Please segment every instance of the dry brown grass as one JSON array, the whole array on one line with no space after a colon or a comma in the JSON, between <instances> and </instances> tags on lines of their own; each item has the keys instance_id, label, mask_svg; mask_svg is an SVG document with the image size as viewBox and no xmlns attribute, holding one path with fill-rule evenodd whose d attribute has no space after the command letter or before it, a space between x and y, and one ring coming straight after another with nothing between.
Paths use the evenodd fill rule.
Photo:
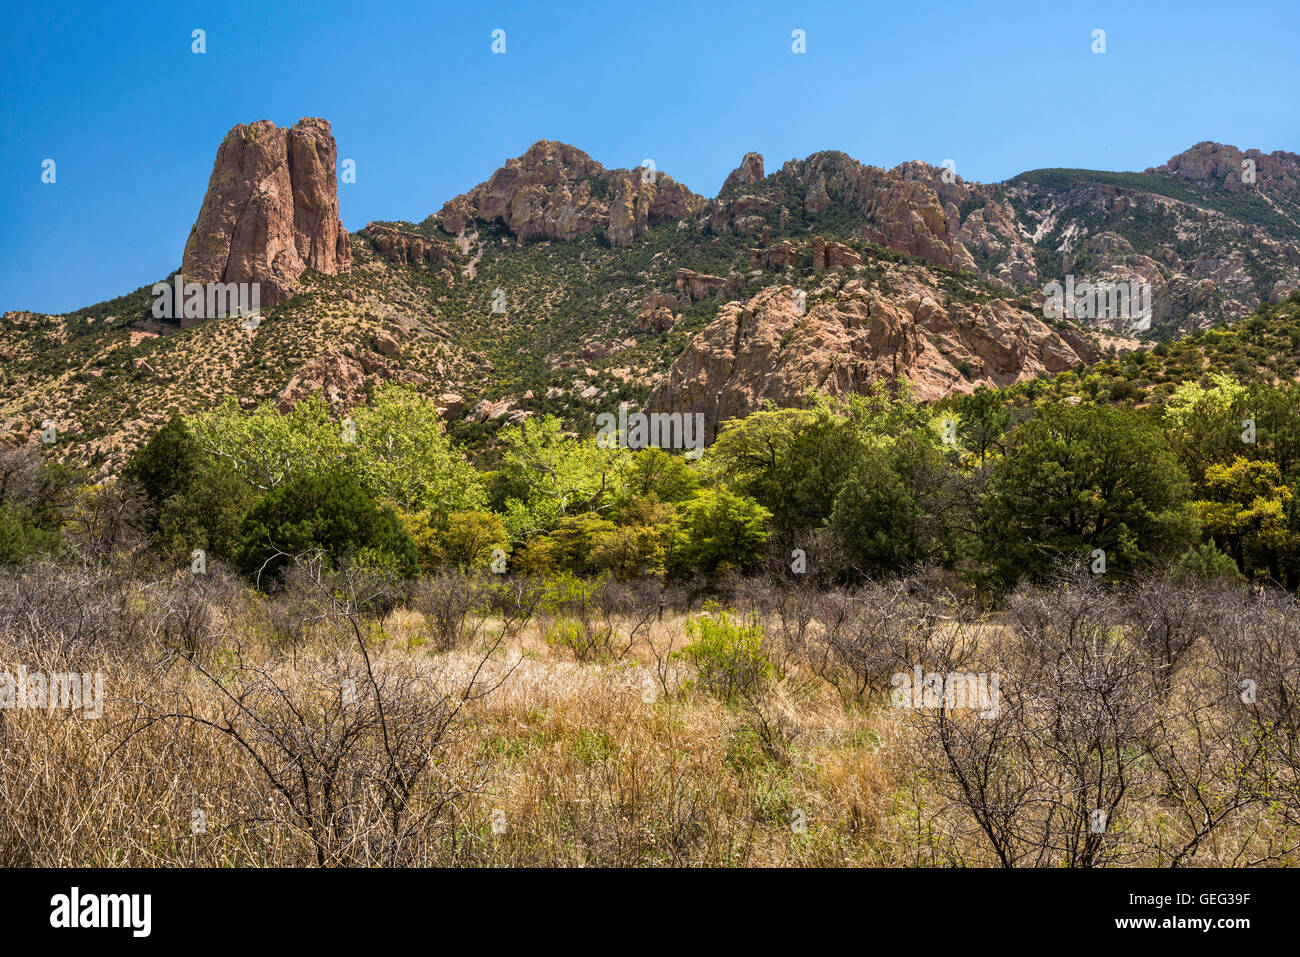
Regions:
<instances>
[{"instance_id":1,"label":"dry brown grass","mask_svg":"<svg viewBox=\"0 0 1300 957\"><path fill-rule=\"evenodd\" d=\"M504 638L493 619L469 642L436 653L421 615L400 607L381 622L343 614L320 621L290 646L267 629L266 600L235 591L204 593L214 607L192 657L176 654L155 626L125 641L99 640L52 651L11 631L0 645L0 667L104 672L107 700L99 721L66 711L0 710L0 866L306 866L326 864L613 866L934 865L998 863L968 808L954 800L931 714L890 707L878 681L861 698L826 681L823 626L815 621L783 673L752 700L726 703L691 685L692 669L674 660L658 678L655 651L681 645L687 615L667 612L618 659L581 663L545 640L545 621L535 620ZM1244 803L1188 863L1295 863L1295 826L1260 803ZM1166 848L1181 846L1180 816L1168 793L1139 785L1137 762L1112 863L1168 864ZM152 626L172 606L137 590L123 607ZM306 798L333 802L327 818L302 812ZM1002 626L976 625L987 635L1005 635ZM351 680L357 695L349 702L339 691ZM382 701L388 724L374 719Z\"/></svg>"}]
</instances>

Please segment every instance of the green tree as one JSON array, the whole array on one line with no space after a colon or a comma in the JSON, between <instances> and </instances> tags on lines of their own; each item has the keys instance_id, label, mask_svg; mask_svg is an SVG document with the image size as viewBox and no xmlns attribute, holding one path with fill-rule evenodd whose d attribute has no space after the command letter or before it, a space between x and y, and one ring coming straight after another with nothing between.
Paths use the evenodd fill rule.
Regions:
<instances>
[{"instance_id":1,"label":"green tree","mask_svg":"<svg viewBox=\"0 0 1300 957\"><path fill-rule=\"evenodd\" d=\"M763 410L725 424L717 441L704 459L712 481L740 494L749 495L772 513L777 527L804 531L817 527L829 518L836 496L866 448L859 425L824 403L811 410Z\"/></svg>"},{"instance_id":2,"label":"green tree","mask_svg":"<svg viewBox=\"0 0 1300 957\"><path fill-rule=\"evenodd\" d=\"M511 541L516 543L553 530L565 516L608 513L626 498L626 483L630 452L620 447L599 447L595 441L582 441L564 432L559 419L549 415L526 420L502 431L500 438L504 447L501 467L493 476L492 503L501 514Z\"/></svg>"},{"instance_id":3,"label":"green tree","mask_svg":"<svg viewBox=\"0 0 1300 957\"><path fill-rule=\"evenodd\" d=\"M490 512L474 511L454 512L447 517L445 525L437 534L441 551L447 563L463 571L487 568L490 564L495 549L507 550L507 536L500 516Z\"/></svg>"},{"instance_id":4,"label":"green tree","mask_svg":"<svg viewBox=\"0 0 1300 957\"><path fill-rule=\"evenodd\" d=\"M353 475L374 500L391 502L408 511L432 510L439 514L483 508L487 497L479 473L452 447L436 407L410 389L390 383L376 391L372 405L353 408L344 421L335 422L327 405L317 396L309 396L284 414L269 402L247 413L231 399L214 410L191 417L187 423L200 449L227 465L254 488L265 491L305 474L342 471Z\"/></svg>"},{"instance_id":5,"label":"green tree","mask_svg":"<svg viewBox=\"0 0 1300 957\"><path fill-rule=\"evenodd\" d=\"M1247 448L1242 441L1243 420L1249 416L1249 398L1247 388L1228 375L1213 372L1209 387L1196 383L1187 383L1179 387L1164 406L1165 424L1173 448L1195 487L1201 488L1206 468L1211 465L1230 461Z\"/></svg>"},{"instance_id":6,"label":"green tree","mask_svg":"<svg viewBox=\"0 0 1300 957\"><path fill-rule=\"evenodd\" d=\"M1004 447L1004 437L1014 424L1014 411L1007 403L1002 392L979 386L972 394L955 397L951 400L951 406L957 426L957 435L962 445L982 463L992 454L1001 452Z\"/></svg>"},{"instance_id":7,"label":"green tree","mask_svg":"<svg viewBox=\"0 0 1300 957\"><path fill-rule=\"evenodd\" d=\"M996 463L983 505L983 554L995 583L1010 587L1021 574L1041 580L1059 561L1087 561L1095 548L1105 550L1108 571L1123 571L1157 556L1181 554L1196 538L1197 526L1186 474L1173 453L1164 434L1146 413L1129 409L1049 404L1010 434L1006 454Z\"/></svg>"},{"instance_id":8,"label":"green tree","mask_svg":"<svg viewBox=\"0 0 1300 957\"><path fill-rule=\"evenodd\" d=\"M626 492L630 499L642 498L653 496L660 502L675 503L689 498L700 485L700 477L683 455L675 455L654 446L632 453L626 476Z\"/></svg>"},{"instance_id":9,"label":"green tree","mask_svg":"<svg viewBox=\"0 0 1300 957\"><path fill-rule=\"evenodd\" d=\"M702 460L702 468L710 484L752 497L784 521L798 510L786 502L791 496L789 487L793 471L800 467L795 449L805 432L818 428L818 414L809 410L764 408L747 416L723 423L717 438Z\"/></svg>"},{"instance_id":10,"label":"green tree","mask_svg":"<svg viewBox=\"0 0 1300 957\"><path fill-rule=\"evenodd\" d=\"M1217 545L1231 555L1241 570L1250 576L1263 571L1278 581L1282 578L1284 565L1289 565L1300 547L1300 539L1290 524L1292 490L1282 482L1278 466L1274 462L1248 460L1239 456L1227 465L1214 464L1206 469L1204 483L1206 497L1195 502L1205 532L1212 537Z\"/></svg>"},{"instance_id":11,"label":"green tree","mask_svg":"<svg viewBox=\"0 0 1300 957\"><path fill-rule=\"evenodd\" d=\"M345 558L368 561L392 569L409 578L418 572L419 560L416 546L391 508L377 506L353 476L335 472L303 475L275 487L250 511L242 526L236 559L239 569L259 583L276 579L293 556L320 549L333 565Z\"/></svg>"},{"instance_id":12,"label":"green tree","mask_svg":"<svg viewBox=\"0 0 1300 957\"><path fill-rule=\"evenodd\" d=\"M81 474L73 466L53 460L44 460L34 448L0 448L0 565L16 565L54 553L64 544L62 530L75 504L77 490L81 485Z\"/></svg>"},{"instance_id":13,"label":"green tree","mask_svg":"<svg viewBox=\"0 0 1300 957\"><path fill-rule=\"evenodd\" d=\"M128 462L124 474L141 488L149 507L149 526L163 553L174 560L188 556L192 550L199 549L227 558L234 554L242 521L257 498L255 490L237 474L228 461L215 458L200 447L182 417L175 416L134 453Z\"/></svg>"},{"instance_id":14,"label":"green tree","mask_svg":"<svg viewBox=\"0 0 1300 957\"><path fill-rule=\"evenodd\" d=\"M332 419L329 408L319 396L314 395L296 403L288 413L281 413L272 403L265 403L246 413L232 396L213 409L187 418L186 425L201 450L230 466L248 485L264 493L283 483L306 475L338 470L345 457L342 429Z\"/></svg>"},{"instance_id":15,"label":"green tree","mask_svg":"<svg viewBox=\"0 0 1300 957\"><path fill-rule=\"evenodd\" d=\"M703 489L680 506L671 526L669 566L680 577L699 573L710 575L731 568L742 568L752 565L758 557L758 549L768 539L771 513L752 498L723 490Z\"/></svg>"},{"instance_id":16,"label":"green tree","mask_svg":"<svg viewBox=\"0 0 1300 957\"><path fill-rule=\"evenodd\" d=\"M408 388L388 383L376 391L372 405L354 408L349 414L355 426L355 442L343 442L343 461L376 501L390 501L407 510L430 510L442 514L482 509L488 500L479 472L452 447L441 416L434 405Z\"/></svg>"}]
</instances>

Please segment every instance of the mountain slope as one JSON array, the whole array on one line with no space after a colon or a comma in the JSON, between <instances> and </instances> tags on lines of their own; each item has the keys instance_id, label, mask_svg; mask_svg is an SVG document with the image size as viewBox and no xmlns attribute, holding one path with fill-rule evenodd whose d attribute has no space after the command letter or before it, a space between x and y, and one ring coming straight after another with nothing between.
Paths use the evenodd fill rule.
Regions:
<instances>
[{"instance_id":1,"label":"mountain slope","mask_svg":"<svg viewBox=\"0 0 1300 957\"><path fill-rule=\"evenodd\" d=\"M317 391L341 414L382 381L403 381L437 399L457 437L481 448L501 425L541 412L559 413L579 432L592 431L596 415L626 402L653 410L705 412L711 427L762 402L797 403L811 390L851 391L879 378L908 377L923 399L1033 379L1136 345L1130 323L1045 320L1041 285L1068 276L1149 281L1155 289L1153 333L1201 327L1242 315L1300 285L1296 157L1203 144L1144 174L1041 169L993 186L971 183L919 161L883 171L838 152L819 153L766 174L762 156L747 153L715 200L695 194L660 170L608 170L577 148L544 140L421 222L372 223L350 237L337 222L332 163L294 161L294 131L306 131L319 158L336 155L327 122L305 119L288 132L281 154L273 123L237 127L224 141L194 234L216 236L240 271L208 269L191 241L182 270L193 281L258 281L272 284L257 323L221 315L189 325L153 316L151 287L62 317L9 312L0 328L0 439L35 443L43 421L55 420L61 452L109 474L150 430L175 411L193 411L225 396L286 406ZM269 204L268 193L307 182L294 204ZM1235 184L1231 172L1244 159L1255 163L1255 184ZM301 264L285 274L282 252L292 248Z\"/></svg>"}]
</instances>

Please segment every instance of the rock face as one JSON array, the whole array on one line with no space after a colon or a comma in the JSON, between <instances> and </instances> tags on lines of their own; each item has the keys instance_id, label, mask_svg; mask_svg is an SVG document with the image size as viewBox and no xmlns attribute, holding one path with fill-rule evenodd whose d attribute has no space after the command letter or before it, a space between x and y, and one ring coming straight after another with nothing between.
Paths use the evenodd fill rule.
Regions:
<instances>
[{"instance_id":1,"label":"rock face","mask_svg":"<svg viewBox=\"0 0 1300 957\"><path fill-rule=\"evenodd\" d=\"M1060 372L1092 357L1085 343L1068 342L1037 318L997 299L976 306L936 301L933 289L906 290L888 298L857 280L849 280L830 301L808 301L807 314L801 314L791 286L772 286L747 301L723 305L716 318L694 339L649 397L646 412L704 413L707 439L714 439L720 421L753 412L769 399L782 406L800 405L814 388L837 396L859 391L873 382L907 376L918 399L931 400L953 392L969 392L979 385L1001 386L1033 377L1041 371Z\"/></svg>"},{"instance_id":2,"label":"rock face","mask_svg":"<svg viewBox=\"0 0 1300 957\"><path fill-rule=\"evenodd\" d=\"M444 270L450 277L458 259L453 249L445 244L413 231L400 229L384 224L371 222L362 231L379 253L394 264L422 267L451 267Z\"/></svg>"},{"instance_id":3,"label":"rock face","mask_svg":"<svg viewBox=\"0 0 1300 957\"><path fill-rule=\"evenodd\" d=\"M700 273L687 269L678 269L675 285L681 299L688 303L698 301L714 294L725 287L727 282L727 278Z\"/></svg>"},{"instance_id":4,"label":"rock face","mask_svg":"<svg viewBox=\"0 0 1300 957\"><path fill-rule=\"evenodd\" d=\"M726 193L732 189L761 182L764 178L764 160L762 155L754 152L746 153L739 166L725 180L719 195Z\"/></svg>"},{"instance_id":5,"label":"rock face","mask_svg":"<svg viewBox=\"0 0 1300 957\"><path fill-rule=\"evenodd\" d=\"M1242 151L1233 146L1211 142L1202 142L1172 158L1158 170L1170 172L1184 179L1203 182L1211 182L1231 192L1245 192L1257 185L1269 192L1293 191L1300 186L1300 155L1283 151L1266 154L1254 149ZM1250 183L1244 174L1250 165L1254 165L1255 183Z\"/></svg>"},{"instance_id":6,"label":"rock face","mask_svg":"<svg viewBox=\"0 0 1300 957\"><path fill-rule=\"evenodd\" d=\"M671 310L663 306L644 310L637 316L637 328L643 332L663 332L672 328L679 319Z\"/></svg>"},{"instance_id":7,"label":"rock face","mask_svg":"<svg viewBox=\"0 0 1300 957\"><path fill-rule=\"evenodd\" d=\"M361 365L338 350L331 347L299 368L277 397L277 406L281 412L288 412L301 400L318 393L337 414L366 401L366 374Z\"/></svg>"},{"instance_id":8,"label":"rock face","mask_svg":"<svg viewBox=\"0 0 1300 957\"><path fill-rule=\"evenodd\" d=\"M750 249L750 268L765 268L775 270L781 270L792 267L798 262L798 252L793 243L787 240L783 240L766 249Z\"/></svg>"},{"instance_id":9,"label":"rock face","mask_svg":"<svg viewBox=\"0 0 1300 957\"><path fill-rule=\"evenodd\" d=\"M788 220L790 209L815 218L836 207L849 209L861 224L858 235L865 240L947 267L971 268L970 256L954 236L955 225L931 182L862 164L842 152L828 151L785 163L778 177L761 178L762 157L749 153L739 168L729 176L718 199L713 202L710 225L716 233L730 227L749 234L762 226L768 213L781 207L781 224Z\"/></svg>"},{"instance_id":10,"label":"rock face","mask_svg":"<svg viewBox=\"0 0 1300 957\"><path fill-rule=\"evenodd\" d=\"M833 241L827 241L819 237L815 237L812 244L813 266L814 271L821 271L848 268L862 263L861 257L847 245Z\"/></svg>"},{"instance_id":11,"label":"rock face","mask_svg":"<svg viewBox=\"0 0 1300 957\"><path fill-rule=\"evenodd\" d=\"M459 417L464 408L465 400L461 394L454 392L445 392L436 397L436 405L444 418L450 421Z\"/></svg>"},{"instance_id":12,"label":"rock face","mask_svg":"<svg viewBox=\"0 0 1300 957\"><path fill-rule=\"evenodd\" d=\"M475 222L501 222L522 242L571 239L601 229L613 246L625 246L662 221L754 238L748 268L778 271L808 263L781 243L793 240L800 257L808 255L802 235L824 233L826 244L813 250L814 271L850 269L871 253L864 244L878 245L948 269L973 273L1011 294L1035 293L1048 282L1146 276L1146 261L1122 262L1135 255L1160 264L1153 332L1201 328L1223 318L1244 315L1300 280L1300 155L1281 152L1266 154L1203 142L1146 175L1180 180L1209 199L1203 203L1170 198L1168 187L1151 180L1151 189L1063 174L1071 171L1035 171L1001 184L986 185L964 180L954 170L914 160L887 170L863 164L838 150L787 162L770 176L759 153L748 153L726 179L717 198L707 201L659 172L649 177L640 170L606 170L579 149L542 140L469 193L450 201L433 221L451 235L467 235ZM684 303L739 288L727 276L680 279L678 289ZM1212 193L1239 192L1244 185L1265 197L1265 206L1233 200L1228 214L1219 210ZM1247 160L1255 165L1255 184L1246 183L1242 175ZM1145 235L1134 231L1134 220L1154 223ZM1254 271L1237 268L1240 253Z\"/></svg>"},{"instance_id":13,"label":"rock face","mask_svg":"<svg viewBox=\"0 0 1300 957\"><path fill-rule=\"evenodd\" d=\"M484 399L477 403L466 415L466 419L471 422L480 422L498 419L508 414L513 408L513 398L507 397L494 401Z\"/></svg>"},{"instance_id":14,"label":"rock face","mask_svg":"<svg viewBox=\"0 0 1300 957\"><path fill-rule=\"evenodd\" d=\"M190 282L259 283L261 304L270 306L300 291L299 276L308 267L330 275L347 270L351 264L348 234L339 222L336 175L337 151L328 120L304 118L288 131L267 120L238 125L228 133L219 148L206 195L185 249L181 271Z\"/></svg>"},{"instance_id":15,"label":"rock face","mask_svg":"<svg viewBox=\"0 0 1300 957\"><path fill-rule=\"evenodd\" d=\"M575 146L540 140L521 156L510 160L486 182L447 203L435 218L444 232L459 236L473 221L502 222L521 242L572 239L603 227L612 246L626 246L649 228L661 222L685 218L705 207L706 201L664 173L650 169L608 170Z\"/></svg>"},{"instance_id":16,"label":"rock face","mask_svg":"<svg viewBox=\"0 0 1300 957\"><path fill-rule=\"evenodd\" d=\"M807 190L804 204L805 212L816 215L826 211L833 204L846 205L863 215L862 237L894 250L919 257L943 266L952 266L957 259L951 225L935 191L925 184L907 180L878 168L863 165L840 151L813 154L806 160L788 162L783 169L794 181Z\"/></svg>"}]
</instances>

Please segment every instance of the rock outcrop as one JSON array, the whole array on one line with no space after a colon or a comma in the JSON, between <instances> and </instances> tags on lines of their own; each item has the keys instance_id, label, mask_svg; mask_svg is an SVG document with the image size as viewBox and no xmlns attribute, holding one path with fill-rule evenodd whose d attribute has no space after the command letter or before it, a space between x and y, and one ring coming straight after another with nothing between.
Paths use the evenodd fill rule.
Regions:
<instances>
[{"instance_id":1,"label":"rock outcrop","mask_svg":"<svg viewBox=\"0 0 1300 957\"><path fill-rule=\"evenodd\" d=\"M862 263L862 258L850 246L834 241L828 241L820 237L815 237L812 243L812 267L814 271L821 271L848 268Z\"/></svg>"},{"instance_id":2,"label":"rock outcrop","mask_svg":"<svg viewBox=\"0 0 1300 957\"><path fill-rule=\"evenodd\" d=\"M761 182L765 178L763 157L760 153L750 152L745 154L739 166L728 175L720 191L719 195L727 193L732 189L750 185Z\"/></svg>"},{"instance_id":3,"label":"rock outcrop","mask_svg":"<svg viewBox=\"0 0 1300 957\"><path fill-rule=\"evenodd\" d=\"M514 404L514 398L506 397L495 401L484 399L477 403L465 416L469 422L483 422L502 418L512 411Z\"/></svg>"},{"instance_id":4,"label":"rock outcrop","mask_svg":"<svg viewBox=\"0 0 1300 957\"><path fill-rule=\"evenodd\" d=\"M643 332L663 332L672 329L678 318L669 308L662 306L645 309L637 316L637 328Z\"/></svg>"},{"instance_id":5,"label":"rock outcrop","mask_svg":"<svg viewBox=\"0 0 1300 957\"><path fill-rule=\"evenodd\" d=\"M726 286L727 278L700 273L687 269L678 269L675 285L681 299L688 303L698 301L715 294Z\"/></svg>"},{"instance_id":6,"label":"rock outcrop","mask_svg":"<svg viewBox=\"0 0 1300 957\"><path fill-rule=\"evenodd\" d=\"M1046 372L1060 372L1092 357L1083 341L1069 342L1039 319L999 299L976 306L938 301L933 289L918 288L887 297L858 280L850 280L829 300L808 301L805 315L791 286L771 286L746 302L729 302L685 350L649 397L646 412L704 413L708 440L712 440L722 420L751 413L769 399L781 406L801 405L813 389L839 396L862 390L875 381L907 377L917 398L929 401L954 392L971 392L977 385L1004 386Z\"/></svg>"},{"instance_id":7,"label":"rock outcrop","mask_svg":"<svg viewBox=\"0 0 1300 957\"><path fill-rule=\"evenodd\" d=\"M336 174L337 148L327 120L306 117L286 131L267 120L238 125L227 134L219 148L206 195L185 247L181 271L189 282L258 283L261 305L272 305L300 291L299 276L308 267L330 275L348 270L350 263L349 237L339 221Z\"/></svg>"},{"instance_id":8,"label":"rock outcrop","mask_svg":"<svg viewBox=\"0 0 1300 957\"><path fill-rule=\"evenodd\" d=\"M795 266L799 259L798 251L794 244L787 240L783 240L767 248L750 250L750 268L765 268L775 270L783 270Z\"/></svg>"},{"instance_id":9,"label":"rock outcrop","mask_svg":"<svg viewBox=\"0 0 1300 957\"><path fill-rule=\"evenodd\" d=\"M1266 154L1254 149L1242 151L1233 146L1208 141L1199 143L1188 150L1173 157L1164 165L1154 169L1169 172L1187 180L1212 183L1230 192L1245 192L1258 186L1268 192L1289 192L1300 188L1300 154L1281 151ZM1247 173L1253 172L1253 180Z\"/></svg>"},{"instance_id":10,"label":"rock outcrop","mask_svg":"<svg viewBox=\"0 0 1300 957\"><path fill-rule=\"evenodd\" d=\"M970 268L974 265L953 234L956 226L931 183L902 173L864 165L840 151L828 151L785 163L778 177L761 178L762 157L749 153L739 168L729 176L711 210L710 227L715 233L731 228L749 235L768 223L768 214L780 209L777 223L783 227L793 212L817 218L837 206L849 209L859 221L859 238L947 267Z\"/></svg>"},{"instance_id":11,"label":"rock outcrop","mask_svg":"<svg viewBox=\"0 0 1300 957\"><path fill-rule=\"evenodd\" d=\"M437 268L447 285L454 285L454 275L458 258L452 247L417 232L372 222L367 225L362 232L369 239L378 253L393 263L424 268Z\"/></svg>"},{"instance_id":12,"label":"rock outcrop","mask_svg":"<svg viewBox=\"0 0 1300 957\"><path fill-rule=\"evenodd\" d=\"M289 412L299 401L317 393L338 414L366 401L366 373L360 362L331 347L300 367L277 396L277 406L281 412Z\"/></svg>"},{"instance_id":13,"label":"rock outcrop","mask_svg":"<svg viewBox=\"0 0 1300 957\"><path fill-rule=\"evenodd\" d=\"M660 171L650 169L608 170L582 151L562 143L539 141L469 192L448 202L435 218L444 232L459 236L473 221L501 222L520 242L573 239L602 227L612 246L625 247L648 229L661 222L681 219L702 210L708 202Z\"/></svg>"}]
</instances>

